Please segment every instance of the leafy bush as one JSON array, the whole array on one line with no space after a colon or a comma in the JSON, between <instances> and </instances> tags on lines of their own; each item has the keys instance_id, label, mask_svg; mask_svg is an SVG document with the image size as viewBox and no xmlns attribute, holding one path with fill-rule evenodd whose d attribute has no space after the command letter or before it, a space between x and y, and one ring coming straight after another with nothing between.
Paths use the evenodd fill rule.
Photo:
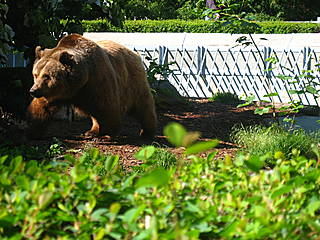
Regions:
<instances>
[{"instance_id":1,"label":"leafy bush","mask_svg":"<svg viewBox=\"0 0 320 240\"><path fill-rule=\"evenodd\" d=\"M316 33L320 32L320 24L316 23L309 23L289 22L276 21L272 21L270 22L264 22L258 23L261 28L261 33L272 34L277 34L296 33Z\"/></svg>"},{"instance_id":2,"label":"leafy bush","mask_svg":"<svg viewBox=\"0 0 320 240\"><path fill-rule=\"evenodd\" d=\"M12 44L12 39L14 35L14 33L11 27L7 24L6 23L7 14L8 10L8 7L6 3L1 2L0 5L0 64L5 64L7 60L7 55L10 51L10 49L9 45Z\"/></svg>"},{"instance_id":3,"label":"leafy bush","mask_svg":"<svg viewBox=\"0 0 320 240\"><path fill-rule=\"evenodd\" d=\"M213 101L226 104L239 104L241 101L237 95L233 93L227 92L220 92L213 94L211 98L208 99L211 101Z\"/></svg>"},{"instance_id":4,"label":"leafy bush","mask_svg":"<svg viewBox=\"0 0 320 240\"><path fill-rule=\"evenodd\" d=\"M141 173L133 172L125 174L118 167L117 157L107 157L95 150L88 152L86 156L77 158L67 155L63 161L46 162L26 161L20 156L0 156L0 239L236 239L301 239L305 238L316 239L320 237L319 211L320 207L319 190L320 171L316 161L301 156L297 153L288 158L278 153L278 161L272 171L261 170L265 158L257 156L246 156L240 155L232 159L228 157L223 160L213 160L214 152L204 159L193 155L204 150L208 150L216 145L218 141L200 142L192 143L195 135L187 132L180 124L172 124L164 129L171 143L186 147L185 155L190 161L181 161L167 169L156 167ZM153 158L154 150L148 146L137 156L147 162Z\"/></svg>"},{"instance_id":5,"label":"leafy bush","mask_svg":"<svg viewBox=\"0 0 320 240\"><path fill-rule=\"evenodd\" d=\"M86 32L114 32L121 31L121 29L120 28L113 25L110 21L104 19L102 20L86 20L82 21L82 25L83 29L85 29Z\"/></svg>"},{"instance_id":6,"label":"leafy bush","mask_svg":"<svg viewBox=\"0 0 320 240\"><path fill-rule=\"evenodd\" d=\"M259 126L252 126L244 128L243 127L234 129L231 135L231 139L237 144L244 147L240 150L253 155L261 156L269 154L269 163L273 164L275 159L275 155L277 152L281 152L287 157L285 158L290 158L295 151L299 151L301 154L310 158L315 158L316 156L311 146L313 145L316 146L320 143L320 132L316 133L312 135L308 134L301 129L289 131L280 126L276 125L273 125L269 127Z\"/></svg>"},{"instance_id":7,"label":"leafy bush","mask_svg":"<svg viewBox=\"0 0 320 240\"><path fill-rule=\"evenodd\" d=\"M279 34L294 33L316 33L320 32L320 24L316 23L308 23L286 22L277 21L263 22L247 22L229 24L221 22L198 20L191 20L187 21L183 20L128 20L123 23L123 27L115 27L113 26L105 20L96 20L92 21L83 21L83 28L85 32L98 31L102 32L105 31L134 32L177 32L200 33L234 33L235 28L238 33L275 33Z\"/></svg>"}]
</instances>

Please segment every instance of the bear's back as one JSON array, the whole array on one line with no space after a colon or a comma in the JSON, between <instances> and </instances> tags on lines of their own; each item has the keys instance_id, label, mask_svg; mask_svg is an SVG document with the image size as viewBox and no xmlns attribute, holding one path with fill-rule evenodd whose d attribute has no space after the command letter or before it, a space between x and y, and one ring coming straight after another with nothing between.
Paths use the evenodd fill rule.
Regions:
<instances>
[{"instance_id":1,"label":"bear's back","mask_svg":"<svg viewBox=\"0 0 320 240\"><path fill-rule=\"evenodd\" d=\"M72 48L79 44L79 40L83 39L84 38L80 35L76 34L71 34L66 36L61 39L56 47L71 48Z\"/></svg>"}]
</instances>

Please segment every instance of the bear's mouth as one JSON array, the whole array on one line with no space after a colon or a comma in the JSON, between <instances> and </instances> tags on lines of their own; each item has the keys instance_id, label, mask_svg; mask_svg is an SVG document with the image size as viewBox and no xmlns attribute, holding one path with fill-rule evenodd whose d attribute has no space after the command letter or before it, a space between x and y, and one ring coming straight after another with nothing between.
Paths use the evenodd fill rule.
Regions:
<instances>
[{"instance_id":1,"label":"bear's mouth","mask_svg":"<svg viewBox=\"0 0 320 240\"><path fill-rule=\"evenodd\" d=\"M31 88L29 92L32 97L36 98L40 98L44 96L41 90L39 89L35 89Z\"/></svg>"}]
</instances>

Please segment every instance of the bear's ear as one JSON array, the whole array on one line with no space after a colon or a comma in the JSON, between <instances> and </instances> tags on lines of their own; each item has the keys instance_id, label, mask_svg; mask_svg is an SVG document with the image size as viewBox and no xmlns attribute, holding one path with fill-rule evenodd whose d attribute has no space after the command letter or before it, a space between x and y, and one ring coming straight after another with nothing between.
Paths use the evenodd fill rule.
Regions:
<instances>
[{"instance_id":1,"label":"bear's ear","mask_svg":"<svg viewBox=\"0 0 320 240\"><path fill-rule=\"evenodd\" d=\"M37 46L35 49L35 55L36 59L40 59L41 58L43 54L43 49L42 51L40 46Z\"/></svg>"},{"instance_id":2,"label":"bear's ear","mask_svg":"<svg viewBox=\"0 0 320 240\"><path fill-rule=\"evenodd\" d=\"M59 60L62 64L67 66L72 67L75 63L74 57L73 55L68 53L69 52L62 52L60 55Z\"/></svg>"}]
</instances>

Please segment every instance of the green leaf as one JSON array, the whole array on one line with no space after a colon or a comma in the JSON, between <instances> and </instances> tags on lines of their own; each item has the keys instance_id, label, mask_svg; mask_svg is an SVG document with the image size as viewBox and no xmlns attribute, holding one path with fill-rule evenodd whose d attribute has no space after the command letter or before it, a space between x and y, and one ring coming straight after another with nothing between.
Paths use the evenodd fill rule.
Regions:
<instances>
[{"instance_id":1,"label":"green leaf","mask_svg":"<svg viewBox=\"0 0 320 240\"><path fill-rule=\"evenodd\" d=\"M110 209L109 209L112 214L118 214L118 212L119 212L121 208L121 204L117 202L113 203L112 203L110 207Z\"/></svg>"},{"instance_id":2,"label":"green leaf","mask_svg":"<svg viewBox=\"0 0 320 240\"><path fill-rule=\"evenodd\" d=\"M196 154L202 152L204 152L211 149L215 147L219 144L219 141L217 140L213 140L211 141L203 142L199 142L192 145L186 149L185 154L189 155L192 154Z\"/></svg>"},{"instance_id":3,"label":"green leaf","mask_svg":"<svg viewBox=\"0 0 320 240\"><path fill-rule=\"evenodd\" d=\"M167 184L170 178L169 172L162 168L158 168L142 176L137 182L135 186L136 188L145 187L156 187Z\"/></svg>"},{"instance_id":4,"label":"green leaf","mask_svg":"<svg viewBox=\"0 0 320 240\"><path fill-rule=\"evenodd\" d=\"M104 165L105 169L109 172L113 170L116 165L117 165L119 160L119 156L117 155L111 155L113 156L108 156L105 161Z\"/></svg>"},{"instance_id":5,"label":"green leaf","mask_svg":"<svg viewBox=\"0 0 320 240\"><path fill-rule=\"evenodd\" d=\"M108 209L104 208L100 208L96 210L91 214L91 220L94 221L102 221L103 217L107 212L108 214Z\"/></svg>"},{"instance_id":6,"label":"green leaf","mask_svg":"<svg viewBox=\"0 0 320 240\"><path fill-rule=\"evenodd\" d=\"M51 192L45 192L40 195L39 194L38 200L38 204L40 209L42 209L46 207L46 206L50 204L50 203L53 199L53 193Z\"/></svg>"},{"instance_id":7,"label":"green leaf","mask_svg":"<svg viewBox=\"0 0 320 240\"><path fill-rule=\"evenodd\" d=\"M29 161L26 165L26 172L31 176L33 176L39 171L38 164L36 161L33 160Z\"/></svg>"},{"instance_id":8,"label":"green leaf","mask_svg":"<svg viewBox=\"0 0 320 240\"><path fill-rule=\"evenodd\" d=\"M320 208L320 200L318 198L314 197L312 197L309 204L308 205L306 209L308 213L309 214L314 217L315 216L315 212Z\"/></svg>"},{"instance_id":9,"label":"green leaf","mask_svg":"<svg viewBox=\"0 0 320 240\"><path fill-rule=\"evenodd\" d=\"M141 149L141 150L134 155L136 159L140 160L145 161L152 157L152 156L154 153L156 149L154 146L148 146Z\"/></svg>"},{"instance_id":10,"label":"green leaf","mask_svg":"<svg viewBox=\"0 0 320 240\"><path fill-rule=\"evenodd\" d=\"M144 210L147 207L145 206L147 205L143 204L141 205L137 208L133 208L126 211L123 216L123 221L129 224L131 224L137 220L140 215Z\"/></svg>"},{"instance_id":11,"label":"green leaf","mask_svg":"<svg viewBox=\"0 0 320 240\"><path fill-rule=\"evenodd\" d=\"M252 104L255 99L255 96L254 95L250 95L246 97L245 102L244 104L240 104L236 107L239 108L250 105L251 104Z\"/></svg>"},{"instance_id":12,"label":"green leaf","mask_svg":"<svg viewBox=\"0 0 320 240\"><path fill-rule=\"evenodd\" d=\"M279 93L275 93L277 92L274 93L270 93L263 96L264 97L270 97L279 96Z\"/></svg>"},{"instance_id":13,"label":"green leaf","mask_svg":"<svg viewBox=\"0 0 320 240\"><path fill-rule=\"evenodd\" d=\"M164 129L164 134L167 138L168 136L168 141L172 144L178 147L183 146L183 140L187 132L186 130L181 124L173 122L173 123L168 124Z\"/></svg>"},{"instance_id":14,"label":"green leaf","mask_svg":"<svg viewBox=\"0 0 320 240\"><path fill-rule=\"evenodd\" d=\"M293 77L284 75L278 75L277 78L278 78L285 81L291 80Z\"/></svg>"},{"instance_id":15,"label":"green leaf","mask_svg":"<svg viewBox=\"0 0 320 240\"><path fill-rule=\"evenodd\" d=\"M18 156L16 157L11 161L10 166L12 170L12 172L14 172L18 171L19 168L23 166L23 160L22 156Z\"/></svg>"},{"instance_id":16,"label":"green leaf","mask_svg":"<svg viewBox=\"0 0 320 240\"><path fill-rule=\"evenodd\" d=\"M270 109L270 107L265 107L263 108L259 108L255 109L254 113L260 115L266 114L269 113Z\"/></svg>"},{"instance_id":17,"label":"green leaf","mask_svg":"<svg viewBox=\"0 0 320 240\"><path fill-rule=\"evenodd\" d=\"M315 95L318 94L318 91L313 87L309 85L309 86L306 87L306 91L310 93Z\"/></svg>"},{"instance_id":18,"label":"green leaf","mask_svg":"<svg viewBox=\"0 0 320 240\"><path fill-rule=\"evenodd\" d=\"M102 228L102 227L98 229L97 232L94 237L94 240L100 240L104 238L105 234L105 228Z\"/></svg>"},{"instance_id":19,"label":"green leaf","mask_svg":"<svg viewBox=\"0 0 320 240\"><path fill-rule=\"evenodd\" d=\"M259 172L260 169L264 166L264 162L265 162L263 158L258 156L250 156L249 160L244 161L245 165L251 170L255 172Z\"/></svg>"},{"instance_id":20,"label":"green leaf","mask_svg":"<svg viewBox=\"0 0 320 240\"><path fill-rule=\"evenodd\" d=\"M271 198L273 199L278 197L282 195L290 192L293 188L293 186L281 186L281 187L277 189L271 194Z\"/></svg>"},{"instance_id":21,"label":"green leaf","mask_svg":"<svg viewBox=\"0 0 320 240\"><path fill-rule=\"evenodd\" d=\"M70 174L74 181L77 183L82 181L88 177L88 173L86 171L82 166L77 165L75 166L71 169Z\"/></svg>"},{"instance_id":22,"label":"green leaf","mask_svg":"<svg viewBox=\"0 0 320 240\"><path fill-rule=\"evenodd\" d=\"M201 211L201 209L196 205L189 202L188 201L185 209L186 210L190 212L196 213L200 213Z\"/></svg>"},{"instance_id":23,"label":"green leaf","mask_svg":"<svg viewBox=\"0 0 320 240\"><path fill-rule=\"evenodd\" d=\"M5 161L8 157L7 155L0 157L0 165L3 165Z\"/></svg>"},{"instance_id":24,"label":"green leaf","mask_svg":"<svg viewBox=\"0 0 320 240\"><path fill-rule=\"evenodd\" d=\"M18 187L24 190L29 190L30 186L29 185L29 179L24 175L20 175L16 177L16 183Z\"/></svg>"}]
</instances>

